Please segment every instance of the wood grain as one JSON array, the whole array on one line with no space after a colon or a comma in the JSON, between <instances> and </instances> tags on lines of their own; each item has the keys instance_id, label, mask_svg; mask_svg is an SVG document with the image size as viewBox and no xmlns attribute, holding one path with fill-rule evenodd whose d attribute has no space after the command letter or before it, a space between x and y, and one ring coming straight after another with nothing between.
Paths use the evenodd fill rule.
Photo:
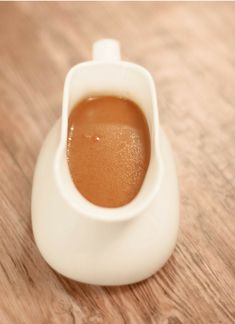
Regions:
<instances>
[{"instance_id":1,"label":"wood grain","mask_svg":"<svg viewBox=\"0 0 235 324\"><path fill-rule=\"evenodd\" d=\"M153 323L166 324L235 323L235 118L235 3L125 3L121 2L77 3L56 2L52 3L1 3L0 4L0 197L1 204L0 223L0 324L89 323ZM181 224L178 242L175 252L164 268L150 279L138 284L117 288L88 286L71 281L57 274L44 262L35 245L32 235L30 216L30 200L33 170L40 147L47 132L60 114L61 100L64 77L69 68L77 62L89 59L92 42L103 37L112 37L120 40L124 58L144 65L155 76L158 92L161 123L171 140L177 162L181 196Z\"/></svg>"}]
</instances>

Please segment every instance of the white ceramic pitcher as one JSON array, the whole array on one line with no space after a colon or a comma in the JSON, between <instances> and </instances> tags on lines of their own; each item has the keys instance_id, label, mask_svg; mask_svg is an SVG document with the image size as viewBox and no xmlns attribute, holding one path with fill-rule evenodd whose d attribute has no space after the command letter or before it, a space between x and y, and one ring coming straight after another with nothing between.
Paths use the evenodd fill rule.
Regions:
<instances>
[{"instance_id":1,"label":"white ceramic pitcher","mask_svg":"<svg viewBox=\"0 0 235 324\"><path fill-rule=\"evenodd\" d=\"M61 120L57 122L47 137L41 150L37 163L34 176L32 196L32 223L35 240L41 253L50 266L60 273L70 278L86 283L104 285L116 285L133 283L145 279L157 271L167 260L174 249L178 230L178 189L174 162L169 144L163 132L159 127L157 100L153 79L147 70L138 65L120 60L119 45L115 40L102 40L95 43L93 49L93 61L82 63L75 66L68 73L65 82ZM143 110L149 126L151 142L151 154L149 166L143 184L139 193L131 202L124 206L116 208L102 208L91 203L82 196L72 182L66 158L66 151L69 113L76 103L87 97L96 95L114 95L131 99Z\"/></svg>"}]
</instances>

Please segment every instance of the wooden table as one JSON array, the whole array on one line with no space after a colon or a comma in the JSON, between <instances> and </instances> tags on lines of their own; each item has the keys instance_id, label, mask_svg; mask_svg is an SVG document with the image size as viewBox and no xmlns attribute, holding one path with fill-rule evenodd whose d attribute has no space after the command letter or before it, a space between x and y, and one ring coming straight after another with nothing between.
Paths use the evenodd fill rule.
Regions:
<instances>
[{"instance_id":1,"label":"wooden table","mask_svg":"<svg viewBox=\"0 0 235 324\"><path fill-rule=\"evenodd\" d=\"M235 3L30 3L0 3L0 168L0 292L0 324L83 323L160 323L178 324L182 323L199 324L235 323L235 118ZM121 41L123 58L143 65L153 74L157 85L161 123L169 137L173 146L177 163L181 195L181 223L179 237L175 252L163 269L151 278L138 284L122 287L103 288L76 283L55 273L42 258L33 240L30 217L30 199L33 171L40 146L48 131L60 114L64 77L69 68L76 63L90 58L92 42L103 37L113 37Z\"/></svg>"}]
</instances>

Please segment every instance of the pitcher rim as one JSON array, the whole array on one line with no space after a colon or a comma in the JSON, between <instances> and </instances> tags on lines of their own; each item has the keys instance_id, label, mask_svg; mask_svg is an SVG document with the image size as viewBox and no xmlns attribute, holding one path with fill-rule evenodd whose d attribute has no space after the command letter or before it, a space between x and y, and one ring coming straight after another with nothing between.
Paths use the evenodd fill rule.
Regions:
<instances>
[{"instance_id":1,"label":"pitcher rim","mask_svg":"<svg viewBox=\"0 0 235 324\"><path fill-rule=\"evenodd\" d=\"M157 100L157 95L153 78L149 71L143 67L137 64L131 62L123 61L103 62L105 61L87 61L78 64L72 67L67 74L64 85L63 100L61 118L61 125L59 143L55 156L54 165L54 175L60 192L62 196L73 209L81 215L98 221L115 222L129 220L140 214L147 208L158 193L162 180L164 172L164 167L162 159L159 137L159 118ZM150 192L140 206L134 206L131 211L128 211L129 206L134 199L138 199L138 195L131 201L127 204L123 206L111 208L98 206L90 202L80 194L80 192L76 189L81 197L80 198L85 200L92 212L85 211L80 208L78 203L73 201L69 195L64 190L59 170L60 157L62 156L67 145L68 111L69 86L74 72L79 68L89 66L103 66L101 65L120 66L124 66L136 70L145 75L148 79L151 95L151 102L153 114L153 124L154 128L153 135L154 136L153 141L155 147L150 149L155 152L158 166L158 172L156 180ZM147 172L145 176L147 176Z\"/></svg>"}]
</instances>

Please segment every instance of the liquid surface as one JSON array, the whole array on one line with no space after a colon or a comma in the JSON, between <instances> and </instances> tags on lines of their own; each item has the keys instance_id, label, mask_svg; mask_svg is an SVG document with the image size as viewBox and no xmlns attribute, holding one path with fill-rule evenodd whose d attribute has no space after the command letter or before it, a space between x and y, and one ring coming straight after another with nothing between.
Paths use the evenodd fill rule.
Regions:
<instances>
[{"instance_id":1,"label":"liquid surface","mask_svg":"<svg viewBox=\"0 0 235 324\"><path fill-rule=\"evenodd\" d=\"M69 124L67 144L67 158L71 176L76 187L81 194L91 202L99 206L106 207L119 207L128 203L136 196L140 189L148 167L150 156L150 141L149 130L144 115L138 106L131 101L123 98L107 96L99 97L89 98L77 104L72 111L69 117Z\"/></svg>"}]
</instances>

